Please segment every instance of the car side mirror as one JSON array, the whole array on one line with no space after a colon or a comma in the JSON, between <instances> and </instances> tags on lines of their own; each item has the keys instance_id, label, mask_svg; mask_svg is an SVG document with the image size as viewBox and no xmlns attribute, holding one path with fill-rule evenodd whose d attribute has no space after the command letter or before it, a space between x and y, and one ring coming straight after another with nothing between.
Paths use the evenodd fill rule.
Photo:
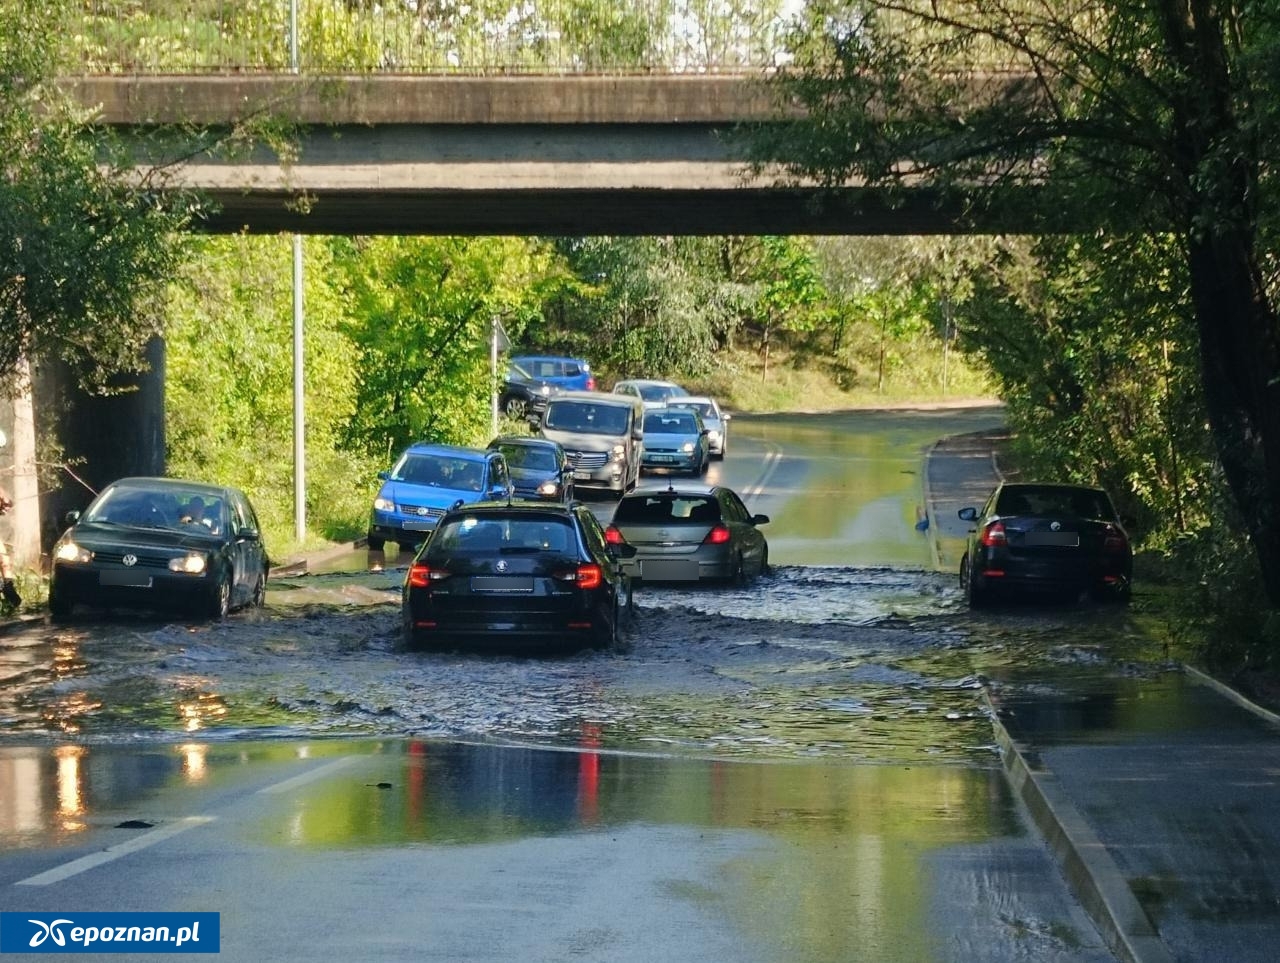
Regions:
<instances>
[{"instance_id":1,"label":"car side mirror","mask_svg":"<svg viewBox=\"0 0 1280 963\"><path fill-rule=\"evenodd\" d=\"M81 512L74 510L68 511L64 517L65 524L69 526L76 524L79 520L81 516Z\"/></svg>"},{"instance_id":2,"label":"car side mirror","mask_svg":"<svg viewBox=\"0 0 1280 963\"><path fill-rule=\"evenodd\" d=\"M377 478L382 481L390 480L390 471L386 470L382 470L377 473Z\"/></svg>"},{"instance_id":3,"label":"car side mirror","mask_svg":"<svg viewBox=\"0 0 1280 963\"><path fill-rule=\"evenodd\" d=\"M976 508L969 506L971 507L964 507L957 512L958 517L962 520L970 522L975 522L978 516Z\"/></svg>"},{"instance_id":4,"label":"car side mirror","mask_svg":"<svg viewBox=\"0 0 1280 963\"><path fill-rule=\"evenodd\" d=\"M637 550L636 546L626 543L621 544L608 544L607 549L610 555L616 558L621 558L628 559L632 558L637 554Z\"/></svg>"},{"instance_id":5,"label":"car side mirror","mask_svg":"<svg viewBox=\"0 0 1280 963\"><path fill-rule=\"evenodd\" d=\"M244 528L239 531L238 536L243 539L254 541L260 540L261 536L260 532L256 529L250 528Z\"/></svg>"},{"instance_id":6,"label":"car side mirror","mask_svg":"<svg viewBox=\"0 0 1280 963\"><path fill-rule=\"evenodd\" d=\"M721 416L721 420L724 422L728 422L732 419L732 415L728 413L723 413Z\"/></svg>"},{"instance_id":7,"label":"car side mirror","mask_svg":"<svg viewBox=\"0 0 1280 963\"><path fill-rule=\"evenodd\" d=\"M756 514L751 517L750 521L753 526L765 524L770 522L770 517L765 514Z\"/></svg>"}]
</instances>

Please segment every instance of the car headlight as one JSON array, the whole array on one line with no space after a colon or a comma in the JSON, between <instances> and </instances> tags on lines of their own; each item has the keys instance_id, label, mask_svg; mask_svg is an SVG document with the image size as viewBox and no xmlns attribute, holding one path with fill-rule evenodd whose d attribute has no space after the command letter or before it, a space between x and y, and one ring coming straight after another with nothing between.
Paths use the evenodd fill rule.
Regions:
<instances>
[{"instance_id":1,"label":"car headlight","mask_svg":"<svg viewBox=\"0 0 1280 963\"><path fill-rule=\"evenodd\" d=\"M184 556L170 559L168 563L168 569L173 572L197 575L205 572L207 565L206 555L199 553L189 553Z\"/></svg>"},{"instance_id":2,"label":"car headlight","mask_svg":"<svg viewBox=\"0 0 1280 963\"><path fill-rule=\"evenodd\" d=\"M57 546L54 553L54 557L58 561L76 564L86 564L92 561L93 553L72 541L64 541Z\"/></svg>"},{"instance_id":3,"label":"car headlight","mask_svg":"<svg viewBox=\"0 0 1280 963\"><path fill-rule=\"evenodd\" d=\"M551 496L557 494L557 483L549 480L542 482L538 487L536 492L540 495Z\"/></svg>"},{"instance_id":4,"label":"car headlight","mask_svg":"<svg viewBox=\"0 0 1280 963\"><path fill-rule=\"evenodd\" d=\"M708 430L708 439L711 441L719 441L721 437L721 433L717 430Z\"/></svg>"},{"instance_id":5,"label":"car headlight","mask_svg":"<svg viewBox=\"0 0 1280 963\"><path fill-rule=\"evenodd\" d=\"M685 442L681 447L681 451L686 454L690 454L694 451L695 445L691 442Z\"/></svg>"},{"instance_id":6,"label":"car headlight","mask_svg":"<svg viewBox=\"0 0 1280 963\"><path fill-rule=\"evenodd\" d=\"M537 389L537 393L548 397L551 393L550 387L546 385L542 385Z\"/></svg>"},{"instance_id":7,"label":"car headlight","mask_svg":"<svg viewBox=\"0 0 1280 963\"><path fill-rule=\"evenodd\" d=\"M390 512L394 511L394 503L392 500L380 497L376 497L373 503L374 510L385 512Z\"/></svg>"},{"instance_id":8,"label":"car headlight","mask_svg":"<svg viewBox=\"0 0 1280 963\"><path fill-rule=\"evenodd\" d=\"M613 461L623 461L625 458L626 448L620 444L613 446L610 455L610 459Z\"/></svg>"}]
</instances>

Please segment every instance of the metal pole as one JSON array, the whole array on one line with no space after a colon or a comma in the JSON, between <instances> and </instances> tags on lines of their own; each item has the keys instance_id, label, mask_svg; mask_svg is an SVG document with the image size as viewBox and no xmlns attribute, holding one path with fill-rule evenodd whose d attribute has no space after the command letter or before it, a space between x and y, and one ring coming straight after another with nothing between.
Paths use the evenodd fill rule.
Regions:
<instances>
[{"instance_id":1,"label":"metal pole","mask_svg":"<svg viewBox=\"0 0 1280 963\"><path fill-rule=\"evenodd\" d=\"M303 338L304 328L303 299L303 261L302 238L300 234L293 234L293 374L295 539L301 543L306 539L306 502L304 364ZM299 70L297 0L290 0L289 48L291 72L296 74Z\"/></svg>"},{"instance_id":2,"label":"metal pole","mask_svg":"<svg viewBox=\"0 0 1280 963\"><path fill-rule=\"evenodd\" d=\"M496 437L499 431L498 380L498 332L499 320L495 315L491 320L491 422L492 428L491 437Z\"/></svg>"},{"instance_id":3,"label":"metal pole","mask_svg":"<svg viewBox=\"0 0 1280 963\"><path fill-rule=\"evenodd\" d=\"M305 539L306 527L305 426L304 412L303 291L302 235L294 234L293 239L293 356L294 364L293 379L295 492L295 538L301 543Z\"/></svg>"}]
</instances>

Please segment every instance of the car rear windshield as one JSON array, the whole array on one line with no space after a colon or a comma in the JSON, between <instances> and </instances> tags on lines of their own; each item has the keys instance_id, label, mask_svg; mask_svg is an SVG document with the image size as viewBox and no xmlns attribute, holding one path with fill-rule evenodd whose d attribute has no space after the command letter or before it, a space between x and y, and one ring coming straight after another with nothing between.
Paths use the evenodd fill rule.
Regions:
<instances>
[{"instance_id":1,"label":"car rear windshield","mask_svg":"<svg viewBox=\"0 0 1280 963\"><path fill-rule=\"evenodd\" d=\"M572 525L567 519L533 515L493 518L468 515L442 523L431 538L429 555L438 558L462 554L534 554L542 552L565 553L572 552L576 542Z\"/></svg>"},{"instance_id":2,"label":"car rear windshield","mask_svg":"<svg viewBox=\"0 0 1280 963\"><path fill-rule=\"evenodd\" d=\"M614 524L660 524L672 522L714 523L720 520L720 508L715 498L709 496L656 493L651 495L635 495L624 498L618 505L613 518Z\"/></svg>"},{"instance_id":3,"label":"car rear windshield","mask_svg":"<svg viewBox=\"0 0 1280 963\"><path fill-rule=\"evenodd\" d=\"M555 430L621 436L627 433L630 409L624 407L583 401L551 401L543 419L544 427Z\"/></svg>"},{"instance_id":4,"label":"car rear windshield","mask_svg":"<svg viewBox=\"0 0 1280 963\"><path fill-rule=\"evenodd\" d=\"M698 429L692 412L653 412L646 415L644 429L646 433L663 434L692 434L697 433Z\"/></svg>"},{"instance_id":5,"label":"car rear windshield","mask_svg":"<svg viewBox=\"0 0 1280 963\"><path fill-rule=\"evenodd\" d=\"M484 475L484 465L477 461L429 454L406 454L393 469L391 475L393 480L463 491L479 492L483 489Z\"/></svg>"},{"instance_id":6,"label":"car rear windshield","mask_svg":"<svg viewBox=\"0 0 1280 963\"><path fill-rule=\"evenodd\" d=\"M673 407L690 408L700 413L704 419L716 417L713 406L709 403L685 402L678 399L673 399L669 402Z\"/></svg>"},{"instance_id":7,"label":"car rear windshield","mask_svg":"<svg viewBox=\"0 0 1280 963\"><path fill-rule=\"evenodd\" d=\"M1115 519L1115 511L1104 493L1096 491L1050 487L1031 488L1005 489L998 499L996 508L997 514L1010 516L1023 515L1065 515L1093 519Z\"/></svg>"},{"instance_id":8,"label":"car rear windshield","mask_svg":"<svg viewBox=\"0 0 1280 963\"><path fill-rule=\"evenodd\" d=\"M517 469L526 469L540 471L554 471L558 466L555 452L547 448L524 445L500 445L499 449L505 457L510 468Z\"/></svg>"}]
</instances>

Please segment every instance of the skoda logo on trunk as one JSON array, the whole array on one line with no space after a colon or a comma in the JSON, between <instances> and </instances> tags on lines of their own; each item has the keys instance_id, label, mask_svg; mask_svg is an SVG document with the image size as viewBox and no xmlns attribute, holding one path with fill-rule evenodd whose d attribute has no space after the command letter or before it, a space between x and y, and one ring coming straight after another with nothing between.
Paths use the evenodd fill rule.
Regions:
<instances>
[{"instance_id":1,"label":"skoda logo on trunk","mask_svg":"<svg viewBox=\"0 0 1280 963\"><path fill-rule=\"evenodd\" d=\"M138 560L137 556L133 554L125 554L122 559L123 566L131 567L137 564Z\"/></svg>"},{"instance_id":2,"label":"skoda logo on trunk","mask_svg":"<svg viewBox=\"0 0 1280 963\"><path fill-rule=\"evenodd\" d=\"M1055 532L1061 530L1061 523L1057 521L1053 521L1050 526L1050 529Z\"/></svg>"}]
</instances>

